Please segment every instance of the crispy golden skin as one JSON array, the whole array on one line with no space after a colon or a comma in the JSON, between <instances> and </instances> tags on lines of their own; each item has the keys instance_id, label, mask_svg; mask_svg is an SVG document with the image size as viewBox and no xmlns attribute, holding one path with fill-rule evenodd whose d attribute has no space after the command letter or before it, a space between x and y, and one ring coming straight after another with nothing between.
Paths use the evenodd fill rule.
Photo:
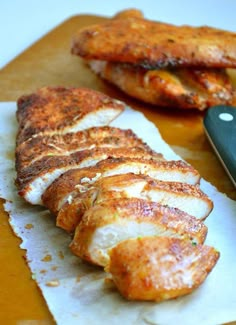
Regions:
<instances>
[{"instance_id":1,"label":"crispy golden skin","mask_svg":"<svg viewBox=\"0 0 236 325\"><path fill-rule=\"evenodd\" d=\"M92 206L108 200L123 198L137 198L155 202L163 205L167 205L181 210L197 218L204 219L209 215L213 207L212 201L200 190L198 186L191 185L179 182L162 182L141 174L127 173L100 178L88 187L81 185L76 187L77 194L73 193L62 206L57 215L57 225L69 232L73 232L75 228L80 221L87 209L88 209Z\"/></svg>"},{"instance_id":2,"label":"crispy golden skin","mask_svg":"<svg viewBox=\"0 0 236 325\"><path fill-rule=\"evenodd\" d=\"M195 288L199 287L214 267L219 257L219 253L213 247L201 245L194 246L186 240L176 238L162 237L142 237L144 238L130 239L122 242L112 249L110 253L110 263L106 270L112 274L112 278L120 293L128 300L148 300L160 301L178 297L191 293Z\"/></svg>"},{"instance_id":3,"label":"crispy golden skin","mask_svg":"<svg viewBox=\"0 0 236 325\"><path fill-rule=\"evenodd\" d=\"M150 151L151 152L150 147L145 143L131 130L123 130L118 128L107 126L103 126L101 127L93 127L79 132L62 134L44 135L40 135L31 138L18 145L16 149L16 169L20 170L40 159L47 156L57 156L68 155L76 151L89 150L98 147L104 148L133 147L141 147Z\"/></svg>"},{"instance_id":4,"label":"crispy golden skin","mask_svg":"<svg viewBox=\"0 0 236 325\"><path fill-rule=\"evenodd\" d=\"M87 27L79 31L74 35L72 43L72 53L87 59L95 59L116 62L130 63L134 65L138 65L150 69L172 67L200 67L215 68L236 67L236 33L217 29L206 26L198 27L193 27L185 25L181 26L175 26L170 24L151 21L128 13L126 18L119 17L100 24Z\"/></svg>"},{"instance_id":5,"label":"crispy golden skin","mask_svg":"<svg viewBox=\"0 0 236 325\"><path fill-rule=\"evenodd\" d=\"M169 70L165 69L149 70L136 66L119 63L92 60L88 63L92 70L106 80L112 83L129 95L133 97L148 103L164 107L173 107L185 109L196 109L203 110L211 106L222 104L232 105L235 99L235 93L229 77L224 69L203 69L205 68L193 69L187 68Z\"/></svg>"},{"instance_id":6,"label":"crispy golden skin","mask_svg":"<svg viewBox=\"0 0 236 325\"><path fill-rule=\"evenodd\" d=\"M52 213L56 215L64 203L71 198L77 193L77 188L83 187L86 191L97 180L102 177L120 174L131 173L148 175L153 178L156 179L168 181L176 181L188 183L193 185L199 183L200 179L199 172L190 165L182 161L162 161L161 159L153 160L139 158L121 157L119 158L109 158L99 162L94 167L72 169L64 173L51 184L46 190L42 196L43 203Z\"/></svg>"},{"instance_id":7,"label":"crispy golden skin","mask_svg":"<svg viewBox=\"0 0 236 325\"><path fill-rule=\"evenodd\" d=\"M17 144L18 144L39 133L53 134L54 133L66 133L71 131L75 132L90 127L108 124L124 110L125 105L122 103L102 93L90 89L82 88L48 87L43 87L32 94L23 96L18 99L17 106L17 119L19 123L19 129L17 137Z\"/></svg>"},{"instance_id":8,"label":"crispy golden skin","mask_svg":"<svg viewBox=\"0 0 236 325\"><path fill-rule=\"evenodd\" d=\"M161 205L157 203L135 198L128 199L126 198L108 200L94 206L87 210L81 221L76 228L75 234L71 246L70 246L74 254L92 263L105 267L109 260L109 250L120 242L129 238L136 238L140 236L168 236L172 237L185 238L195 243L204 242L207 232L207 227L199 220L177 209Z\"/></svg>"}]
</instances>

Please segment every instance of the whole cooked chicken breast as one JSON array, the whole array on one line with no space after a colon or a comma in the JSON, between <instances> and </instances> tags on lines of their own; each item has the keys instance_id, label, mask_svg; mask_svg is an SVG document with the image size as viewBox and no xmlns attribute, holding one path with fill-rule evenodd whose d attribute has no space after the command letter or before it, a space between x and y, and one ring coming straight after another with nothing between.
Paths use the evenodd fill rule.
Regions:
<instances>
[{"instance_id":1,"label":"whole cooked chicken breast","mask_svg":"<svg viewBox=\"0 0 236 325\"><path fill-rule=\"evenodd\" d=\"M112 176L113 175L130 173L148 175L154 179L165 181L184 182L193 185L199 183L200 179L199 172L190 165L183 161L165 161L149 159L124 157L117 158L109 158L99 162L95 166L87 168L79 168L69 170L56 179L45 191L42 197L42 202L53 214L57 214L61 207L66 201L70 202L73 197L77 192L77 188L86 191L97 180L102 177Z\"/></svg>"},{"instance_id":2,"label":"whole cooked chicken breast","mask_svg":"<svg viewBox=\"0 0 236 325\"><path fill-rule=\"evenodd\" d=\"M87 59L105 60L105 61L129 63L150 69L172 67L196 67L219 68L236 68L236 33L222 30L206 26L198 27L194 27L185 25L181 26L177 26L165 23L151 21L134 15L130 17L111 19L102 23L84 28L80 30L74 35L72 43L72 53Z\"/></svg>"},{"instance_id":3,"label":"whole cooked chicken breast","mask_svg":"<svg viewBox=\"0 0 236 325\"><path fill-rule=\"evenodd\" d=\"M195 246L186 240L170 237L140 237L142 238L128 239L116 245L110 252L109 264L105 269L112 274L112 278L120 293L128 300L149 300L160 301L175 298L188 294L200 286L214 267L219 257L219 252L212 247L199 244Z\"/></svg>"},{"instance_id":4,"label":"whole cooked chicken breast","mask_svg":"<svg viewBox=\"0 0 236 325\"><path fill-rule=\"evenodd\" d=\"M204 219L209 215L213 207L213 204L209 197L200 190L198 186L190 185L185 183L175 182L168 182L158 181L144 175L138 174L129 173L123 174L100 178L89 187L87 191L83 185L82 190L80 187L76 187L77 193L63 204L57 215L57 226L58 226L69 232L73 232L76 226L77 226L87 209L95 205L107 200L123 198L138 198L156 202L162 205L167 205L181 210L197 218Z\"/></svg>"},{"instance_id":5,"label":"whole cooked chicken breast","mask_svg":"<svg viewBox=\"0 0 236 325\"><path fill-rule=\"evenodd\" d=\"M120 242L129 238L136 238L142 236L167 236L181 238L188 238L189 242L200 243L204 242L207 232L207 227L199 220L177 209L161 205L157 203L135 198L131 199L122 198L105 201L92 207L85 212L81 221L76 228L75 234L71 244L71 248L74 254L92 263L103 266L107 265L109 258L109 250Z\"/></svg>"},{"instance_id":6,"label":"whole cooked chicken breast","mask_svg":"<svg viewBox=\"0 0 236 325\"><path fill-rule=\"evenodd\" d=\"M155 156L157 154L131 130L123 130L118 128L107 126L103 126L101 127L94 127L73 133L46 135L38 135L37 137L33 137L22 143L16 148L16 169L20 170L40 159L46 156L56 156L69 155L74 152L92 149L96 147L105 148L112 148L125 147L123 146L134 148L136 147L143 148Z\"/></svg>"},{"instance_id":7,"label":"whole cooked chicken breast","mask_svg":"<svg viewBox=\"0 0 236 325\"><path fill-rule=\"evenodd\" d=\"M127 94L133 97L148 103L164 107L175 107L183 109L196 109L203 110L211 106L222 104L230 105L235 101L236 97L230 78L224 69L188 68L170 69L163 69L149 70L139 67L122 63L101 61L97 60L87 61L92 70L102 78L110 82L115 85Z\"/></svg>"},{"instance_id":8,"label":"whole cooked chicken breast","mask_svg":"<svg viewBox=\"0 0 236 325\"><path fill-rule=\"evenodd\" d=\"M114 119L124 110L125 104L104 94L91 89L81 88L49 87L44 87L39 89L34 93L20 97L17 102L17 119L19 123L19 129L17 137L17 144L18 144L38 134L49 134L74 132L91 127L106 125L110 123Z\"/></svg>"},{"instance_id":9,"label":"whole cooked chicken breast","mask_svg":"<svg viewBox=\"0 0 236 325\"><path fill-rule=\"evenodd\" d=\"M53 156L43 157L27 167L17 172L16 184L19 190L19 195L25 198L25 200L33 204L42 204L41 196L50 184L63 173L71 169L92 166L96 165L96 163L109 157L119 158L120 157L142 158L159 160L160 155L148 150L142 147L134 147L130 148L126 146L125 147L111 148L96 148L88 150L78 151L69 155Z\"/></svg>"}]
</instances>

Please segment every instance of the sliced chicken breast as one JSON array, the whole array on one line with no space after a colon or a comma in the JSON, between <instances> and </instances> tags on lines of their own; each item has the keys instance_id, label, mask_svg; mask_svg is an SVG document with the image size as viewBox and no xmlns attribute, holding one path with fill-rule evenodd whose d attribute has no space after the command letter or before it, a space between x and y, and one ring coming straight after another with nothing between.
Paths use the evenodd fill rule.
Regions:
<instances>
[{"instance_id":1,"label":"sliced chicken breast","mask_svg":"<svg viewBox=\"0 0 236 325\"><path fill-rule=\"evenodd\" d=\"M51 135L57 133L61 133L76 132L91 127L106 125L110 123L114 119L124 110L125 104L102 93L90 89L82 88L48 87L43 87L32 94L23 96L18 99L17 106L17 119L19 123L19 129L17 137L17 145L38 134Z\"/></svg>"},{"instance_id":2,"label":"sliced chicken breast","mask_svg":"<svg viewBox=\"0 0 236 325\"><path fill-rule=\"evenodd\" d=\"M19 189L19 195L24 197L26 201L32 204L42 204L41 197L42 195L50 184L63 173L71 169L92 166L96 165L96 163L109 157L119 158L120 157L124 157L154 159L160 160L160 155L156 153L156 158L154 152L141 147L130 148L126 147L112 148L97 148L80 151L73 153L68 156L50 156L41 158L31 165L17 172L16 184Z\"/></svg>"},{"instance_id":3,"label":"sliced chicken breast","mask_svg":"<svg viewBox=\"0 0 236 325\"><path fill-rule=\"evenodd\" d=\"M219 257L219 252L212 247L199 244L195 246L188 241L179 238L163 237L140 237L142 238L128 239L123 241L114 247L110 252L109 264L106 268L107 272L111 273L114 282L122 296L129 300L160 301L174 298L191 293L192 291L200 286L214 267Z\"/></svg>"},{"instance_id":4,"label":"sliced chicken breast","mask_svg":"<svg viewBox=\"0 0 236 325\"><path fill-rule=\"evenodd\" d=\"M123 130L118 128L107 126L96 127L73 133L48 135L40 135L36 137L33 137L22 143L16 148L16 169L20 170L40 159L46 156L54 156L69 155L73 152L92 149L96 147L105 148L132 147L130 148L141 147L155 155L156 153L145 143L131 130ZM162 157L161 153L159 156Z\"/></svg>"},{"instance_id":5,"label":"sliced chicken breast","mask_svg":"<svg viewBox=\"0 0 236 325\"><path fill-rule=\"evenodd\" d=\"M74 239L71 244L71 248L74 254L92 263L103 266L106 266L109 261L109 250L114 247L119 243L129 238L136 238L142 236L165 236L181 238L188 238L189 242L198 243L204 242L207 232L207 227L199 220L177 209L161 205L157 203L139 199L126 199L123 198L119 199L108 200L92 207L86 211L81 221L76 228Z\"/></svg>"},{"instance_id":6,"label":"sliced chicken breast","mask_svg":"<svg viewBox=\"0 0 236 325\"><path fill-rule=\"evenodd\" d=\"M200 177L198 171L188 164L183 161L160 161L151 159L151 160L139 158L134 158L125 157L121 158L109 158L100 162L95 166L93 167L69 170L58 178L47 188L42 197L42 202L53 214L57 214L61 207L66 201L70 202L74 195L78 192L77 188L85 191L96 181L100 178L114 175L130 173L148 175L154 179L165 181L184 182L193 185L199 183Z\"/></svg>"},{"instance_id":7,"label":"sliced chicken breast","mask_svg":"<svg viewBox=\"0 0 236 325\"><path fill-rule=\"evenodd\" d=\"M77 194L72 197L64 203L57 216L57 226L58 226L69 232L73 232L76 226L77 226L87 209L94 205L99 204L107 200L123 198L138 198L156 202L162 205L167 205L174 208L177 208L197 218L204 219L209 215L213 207L213 202L200 190L198 186L190 185L185 183L175 182L169 182L157 181L147 176L141 175L142 174L137 175L130 173L106 177L98 179L87 191L83 186L81 190L78 186L77 190Z\"/></svg>"}]
</instances>

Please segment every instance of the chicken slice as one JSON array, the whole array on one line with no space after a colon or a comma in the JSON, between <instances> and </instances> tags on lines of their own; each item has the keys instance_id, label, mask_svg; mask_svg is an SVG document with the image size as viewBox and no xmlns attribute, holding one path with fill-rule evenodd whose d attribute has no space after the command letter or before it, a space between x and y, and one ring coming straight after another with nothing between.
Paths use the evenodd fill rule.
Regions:
<instances>
[{"instance_id":1,"label":"chicken slice","mask_svg":"<svg viewBox=\"0 0 236 325\"><path fill-rule=\"evenodd\" d=\"M51 135L57 133L63 133L74 132L91 127L106 125L110 123L114 119L124 110L125 104L102 93L90 89L82 88L48 87L43 87L32 94L23 96L18 99L17 106L17 119L19 123L19 129L17 137L17 144L18 144L38 134Z\"/></svg>"},{"instance_id":2,"label":"chicken slice","mask_svg":"<svg viewBox=\"0 0 236 325\"><path fill-rule=\"evenodd\" d=\"M71 169L92 166L96 165L96 163L109 157L116 157L114 158L124 157L154 159L160 160L160 155L153 152L141 147L130 148L126 147L110 148L96 148L88 150L79 151L66 156L47 156L40 159L31 165L21 170L18 170L16 181L19 191L19 195L24 197L26 201L32 204L42 204L41 197L42 195L50 184L63 173Z\"/></svg>"},{"instance_id":3,"label":"chicken slice","mask_svg":"<svg viewBox=\"0 0 236 325\"><path fill-rule=\"evenodd\" d=\"M57 215L57 226L58 226L69 232L73 232L83 216L87 209L94 205L99 204L107 200L123 198L138 198L148 200L179 209L197 218L204 219L209 215L213 207L213 202L200 190L198 186L190 185L185 183L175 182L169 182L157 181L147 176L141 175L142 174L137 175L130 173L125 174L110 176L98 179L88 190L83 186L81 192L81 188L77 186L77 193L63 204Z\"/></svg>"},{"instance_id":4,"label":"chicken slice","mask_svg":"<svg viewBox=\"0 0 236 325\"><path fill-rule=\"evenodd\" d=\"M122 296L129 300L160 301L174 298L191 293L195 289L199 287L204 281L216 264L220 254L215 248L199 244L195 246L183 239L166 237L140 237L142 238L128 239L121 242L110 251L110 260L106 270L111 273L114 282Z\"/></svg>"},{"instance_id":5,"label":"chicken slice","mask_svg":"<svg viewBox=\"0 0 236 325\"><path fill-rule=\"evenodd\" d=\"M190 165L183 161L171 161L151 160L139 158L134 158L124 157L122 158L109 158L100 162L95 166L87 168L73 169L66 172L58 178L47 188L42 197L42 202L53 214L57 214L61 207L66 201L70 202L73 197L77 192L77 187L85 191L96 181L100 178L114 175L130 173L148 175L154 179L165 181L184 182L193 185L199 183L200 179L199 172Z\"/></svg>"},{"instance_id":6,"label":"chicken slice","mask_svg":"<svg viewBox=\"0 0 236 325\"><path fill-rule=\"evenodd\" d=\"M96 147L105 148L132 147L144 148L151 153L155 154L148 145L141 140L131 129L123 130L118 128L107 126L100 127L93 127L79 132L62 134L44 135L40 135L36 137L33 137L22 143L16 148L16 169L20 170L40 159L46 156L54 156L69 155L73 152L92 149ZM162 157L161 153L159 157Z\"/></svg>"},{"instance_id":7,"label":"chicken slice","mask_svg":"<svg viewBox=\"0 0 236 325\"><path fill-rule=\"evenodd\" d=\"M196 243L200 243L204 242L207 232L207 227L199 220L177 209L166 206L153 202L135 198L131 199L121 198L106 201L94 206L87 210L82 219L76 228L74 237L70 247L74 254L92 263L103 266L106 266L109 260L109 250L114 247L120 242L129 238L136 238L142 236L167 236L181 238L186 238L191 242Z\"/></svg>"},{"instance_id":8,"label":"chicken slice","mask_svg":"<svg viewBox=\"0 0 236 325\"><path fill-rule=\"evenodd\" d=\"M161 22L157 22L149 20L134 15L130 17L111 19L105 22L80 29L73 37L71 50L73 54L78 55L87 59L95 59L108 61L129 63L142 66L149 69L172 67L193 67L236 68L236 33L206 26L194 27L185 25L177 26Z\"/></svg>"},{"instance_id":9,"label":"chicken slice","mask_svg":"<svg viewBox=\"0 0 236 325\"><path fill-rule=\"evenodd\" d=\"M229 77L224 69L208 69L204 68L192 69L173 69L169 70L165 69L149 70L140 67L119 63L93 60L88 62L91 69L102 78L112 83L129 95L145 102L164 107L177 107L183 109L196 109L203 110L211 106L222 104L232 104L236 97L234 90Z\"/></svg>"}]
</instances>

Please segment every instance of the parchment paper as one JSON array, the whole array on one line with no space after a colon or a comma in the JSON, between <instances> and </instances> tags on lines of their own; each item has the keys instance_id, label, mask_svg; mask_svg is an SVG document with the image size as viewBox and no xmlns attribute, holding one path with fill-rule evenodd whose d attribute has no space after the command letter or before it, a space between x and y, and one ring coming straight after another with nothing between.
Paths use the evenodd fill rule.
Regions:
<instances>
[{"instance_id":1,"label":"parchment paper","mask_svg":"<svg viewBox=\"0 0 236 325\"><path fill-rule=\"evenodd\" d=\"M56 228L54 218L43 208L29 205L18 196L14 184L15 173L14 166L14 147L17 125L15 119L15 103L0 103L0 197L7 200L4 206L10 217L9 221L16 234L22 239L21 248L26 249L28 262L33 277L42 291L43 295L52 314L58 324L102 325L109 324L115 325L148 324L179 324L184 325L199 324L204 325L217 324L236 320L236 286L235 282L236 270L236 203L217 191L213 186L203 180L201 182L201 188L214 202L214 209L205 222L209 228L206 243L215 247L220 251L221 256L217 264L202 286L191 294L171 301L160 303L145 302L141 303L125 301L113 287L103 279L108 276L100 269L82 262L79 258L73 256L68 247L71 240L70 236L60 229ZM145 118L141 113L128 109L111 124L123 128L131 128L155 150L164 154L167 159L180 159L162 139L156 127Z\"/></svg>"}]
</instances>

